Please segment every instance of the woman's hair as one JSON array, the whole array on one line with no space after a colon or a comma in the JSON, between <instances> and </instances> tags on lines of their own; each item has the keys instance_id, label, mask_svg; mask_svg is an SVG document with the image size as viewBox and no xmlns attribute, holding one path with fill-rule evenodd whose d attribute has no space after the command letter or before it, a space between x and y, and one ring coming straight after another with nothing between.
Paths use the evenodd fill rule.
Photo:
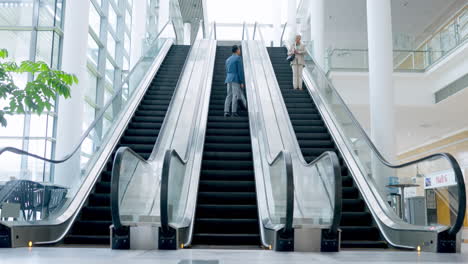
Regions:
<instances>
[{"instance_id":1,"label":"woman's hair","mask_svg":"<svg viewBox=\"0 0 468 264\"><path fill-rule=\"evenodd\" d=\"M236 53L238 51L239 47L237 45L233 45L232 48L232 53Z\"/></svg>"}]
</instances>

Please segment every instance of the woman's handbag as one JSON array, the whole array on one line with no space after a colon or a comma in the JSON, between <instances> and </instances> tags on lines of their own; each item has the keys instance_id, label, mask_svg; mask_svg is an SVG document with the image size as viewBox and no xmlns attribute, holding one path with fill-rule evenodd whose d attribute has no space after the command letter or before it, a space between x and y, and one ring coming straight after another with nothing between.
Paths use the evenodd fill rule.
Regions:
<instances>
[{"instance_id":1,"label":"woman's handbag","mask_svg":"<svg viewBox=\"0 0 468 264\"><path fill-rule=\"evenodd\" d=\"M289 55L286 59L288 62L292 62L295 58L295 54L291 54L293 55Z\"/></svg>"}]
</instances>

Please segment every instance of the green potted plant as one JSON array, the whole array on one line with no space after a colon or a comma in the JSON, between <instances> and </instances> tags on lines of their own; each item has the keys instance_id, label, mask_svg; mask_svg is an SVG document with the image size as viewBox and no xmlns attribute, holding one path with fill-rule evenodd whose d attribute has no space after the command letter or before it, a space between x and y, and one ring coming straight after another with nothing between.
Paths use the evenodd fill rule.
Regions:
<instances>
[{"instance_id":1,"label":"green potted plant","mask_svg":"<svg viewBox=\"0 0 468 264\"><path fill-rule=\"evenodd\" d=\"M55 99L59 96L66 98L70 98L70 89L73 84L78 82L78 78L74 75L62 71L51 69L45 62L39 61L40 62L25 61L18 63L9 61L5 61L8 57L8 51L4 49L0 49L0 100L7 100L7 105L0 109L0 123L2 127L7 127L6 115L23 114L27 111L41 115L45 110L49 111L52 109ZM33 80L26 83L25 87L18 87L15 83L12 76L15 74L30 74L34 77Z\"/></svg>"}]
</instances>

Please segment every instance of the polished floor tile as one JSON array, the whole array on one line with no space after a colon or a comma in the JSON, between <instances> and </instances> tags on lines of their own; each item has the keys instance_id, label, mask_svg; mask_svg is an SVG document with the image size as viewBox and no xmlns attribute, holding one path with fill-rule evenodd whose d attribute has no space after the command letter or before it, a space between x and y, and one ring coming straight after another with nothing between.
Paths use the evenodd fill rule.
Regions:
<instances>
[{"instance_id":1,"label":"polished floor tile","mask_svg":"<svg viewBox=\"0 0 468 264\"><path fill-rule=\"evenodd\" d=\"M172 251L119 251L102 248L36 248L0 249L0 264L7 264L75 264L79 263L90 264L101 263L105 264L138 263L191 264L258 264L262 263L275 264L285 263L292 264L321 263L443 263L468 263L468 244L463 244L462 254L446 254L424 253L409 252L388 250L384 251L344 251L337 253L300 253L296 252L286 253L261 250L245 250L191 249Z\"/></svg>"}]
</instances>

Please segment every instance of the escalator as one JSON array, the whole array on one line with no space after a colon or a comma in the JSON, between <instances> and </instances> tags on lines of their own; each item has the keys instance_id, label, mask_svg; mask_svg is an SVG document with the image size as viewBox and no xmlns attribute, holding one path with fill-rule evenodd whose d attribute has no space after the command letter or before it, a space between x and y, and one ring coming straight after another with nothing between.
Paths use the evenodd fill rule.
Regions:
<instances>
[{"instance_id":1,"label":"escalator","mask_svg":"<svg viewBox=\"0 0 468 264\"><path fill-rule=\"evenodd\" d=\"M360 194L349 171L333 141L331 135L321 117L319 112L306 88L301 91L293 89L292 82L292 71L290 65L285 59L287 56L287 49L280 47L271 47L267 48L274 71L298 141L301 151L306 162L310 162L326 151L333 151L337 152L340 159L342 174L342 184L343 188L342 195L342 217L340 225L342 232L341 247L346 248L386 248L387 244L382 238L378 228L374 222L372 216Z\"/></svg>"},{"instance_id":2,"label":"escalator","mask_svg":"<svg viewBox=\"0 0 468 264\"><path fill-rule=\"evenodd\" d=\"M64 244L77 244L108 245L110 241L109 232L109 227L112 223L110 205L111 174L115 152L119 147L129 147L142 157L148 159L151 154L158 136L161 126L165 118L167 110L173 96L180 75L191 46L173 45L169 51L134 115L126 130L106 164L87 201L81 210L75 222L64 240Z\"/></svg>"},{"instance_id":3,"label":"escalator","mask_svg":"<svg viewBox=\"0 0 468 264\"><path fill-rule=\"evenodd\" d=\"M245 111L241 112L239 117L224 117L224 105L226 94L226 87L224 83L225 73L225 61L231 54L231 47L217 46L212 91L210 102L200 178L194 226L193 245L226 245L233 246L244 245L255 246L260 245L260 240L256 193L248 115Z\"/></svg>"}]
</instances>

